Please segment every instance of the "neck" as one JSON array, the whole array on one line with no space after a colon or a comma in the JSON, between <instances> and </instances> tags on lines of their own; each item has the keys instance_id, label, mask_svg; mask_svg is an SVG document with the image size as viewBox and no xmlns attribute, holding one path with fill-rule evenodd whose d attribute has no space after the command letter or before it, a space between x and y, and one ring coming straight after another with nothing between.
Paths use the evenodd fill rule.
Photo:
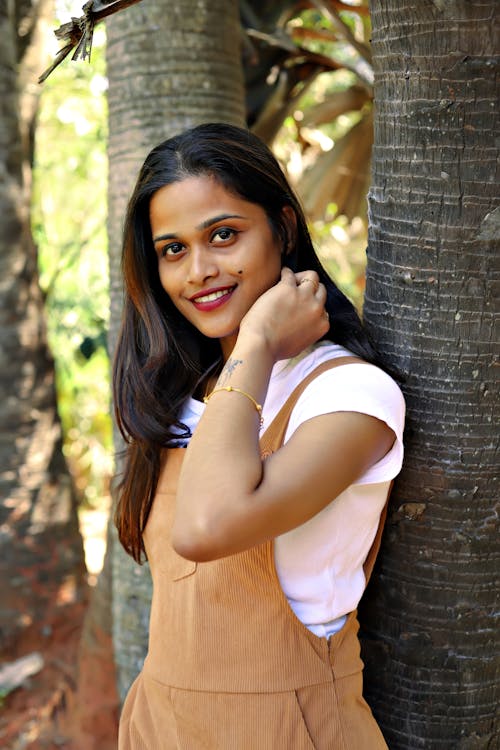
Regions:
<instances>
[{"instance_id":1,"label":"neck","mask_svg":"<svg viewBox=\"0 0 500 750\"><path fill-rule=\"evenodd\" d=\"M222 354L223 363L225 364L229 358L233 350L236 343L237 337L237 333L235 333L223 338L219 340L221 348Z\"/></svg>"}]
</instances>

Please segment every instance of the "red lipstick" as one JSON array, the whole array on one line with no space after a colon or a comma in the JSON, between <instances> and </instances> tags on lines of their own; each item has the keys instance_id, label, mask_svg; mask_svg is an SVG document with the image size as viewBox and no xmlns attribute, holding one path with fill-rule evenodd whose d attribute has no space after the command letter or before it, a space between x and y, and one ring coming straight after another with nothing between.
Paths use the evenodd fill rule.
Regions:
<instances>
[{"instance_id":1,"label":"red lipstick","mask_svg":"<svg viewBox=\"0 0 500 750\"><path fill-rule=\"evenodd\" d=\"M207 312L218 308L226 303L230 298L236 287L236 285L232 286L229 286L213 288L202 290L191 296L189 299L193 304L197 310L203 311Z\"/></svg>"}]
</instances>

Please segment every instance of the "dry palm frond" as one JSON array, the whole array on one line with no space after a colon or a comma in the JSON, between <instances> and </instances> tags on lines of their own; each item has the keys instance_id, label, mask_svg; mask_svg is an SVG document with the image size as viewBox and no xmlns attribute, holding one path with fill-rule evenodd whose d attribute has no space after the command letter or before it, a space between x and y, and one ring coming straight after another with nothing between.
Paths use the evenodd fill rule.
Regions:
<instances>
[{"instance_id":1,"label":"dry palm frond","mask_svg":"<svg viewBox=\"0 0 500 750\"><path fill-rule=\"evenodd\" d=\"M344 215L350 220L356 216L364 214L363 205L366 195L369 178L370 155L373 138L373 127L371 109L365 116L340 139L330 151L320 153L314 163L302 176L297 186L308 217L312 220L323 219L329 204L335 203L337 215Z\"/></svg>"},{"instance_id":2,"label":"dry palm frond","mask_svg":"<svg viewBox=\"0 0 500 750\"><path fill-rule=\"evenodd\" d=\"M141 0L113 0L109 3L102 0L90 0L82 6L83 15L77 18L73 17L70 22L64 24L54 32L57 39L62 40L67 40L66 44L59 50L54 61L37 81L42 84L53 71L68 55L74 48L73 60L90 58L94 27L97 23L106 17L135 4Z\"/></svg>"}]
</instances>

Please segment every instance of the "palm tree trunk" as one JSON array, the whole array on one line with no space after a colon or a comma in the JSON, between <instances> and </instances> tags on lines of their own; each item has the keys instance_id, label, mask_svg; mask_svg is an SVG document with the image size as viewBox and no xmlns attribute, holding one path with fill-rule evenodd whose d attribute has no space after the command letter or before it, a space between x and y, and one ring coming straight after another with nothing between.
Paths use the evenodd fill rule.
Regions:
<instances>
[{"instance_id":1,"label":"palm tree trunk","mask_svg":"<svg viewBox=\"0 0 500 750\"><path fill-rule=\"evenodd\" d=\"M160 141L190 126L207 121L225 121L244 125L244 102L243 79L240 62L240 29L237 0L170 0L163 3L142 3L108 20L109 134L109 224L111 279L111 342L115 341L121 313L121 281L120 272L121 230L126 203L141 163L147 152ZM122 550L118 544L113 544L113 636L120 694L122 698L142 665L147 645L150 592L150 579L147 566L140 568Z\"/></svg>"},{"instance_id":2,"label":"palm tree trunk","mask_svg":"<svg viewBox=\"0 0 500 750\"><path fill-rule=\"evenodd\" d=\"M406 463L393 495L378 571L363 609L367 693L391 750L446 749L476 750L496 747L495 718L499 699L495 668L495 583L498 579L498 531L495 525L494 501L497 495L498 387L495 372L495 285L498 281L500 227L498 201L498 112L496 106L494 18L499 9L496 0L422 2L418 0L374 0L372 8L376 109L373 181L369 196L370 222L365 319L385 360L399 371L408 406Z\"/></svg>"},{"instance_id":3,"label":"palm tree trunk","mask_svg":"<svg viewBox=\"0 0 500 750\"><path fill-rule=\"evenodd\" d=\"M50 647L50 635L57 621L68 616L68 609L83 598L85 571L82 541L79 532L73 487L61 449L61 429L56 407L53 362L47 347L44 317L44 300L38 284L37 254L31 234L29 216L33 138L38 100L35 80L47 61L40 31L50 16L51 2L0 3L0 206L2 229L0 236L0 480L1 492L0 515L0 572L2 583L2 605L0 609L0 654L10 659L27 648Z\"/></svg>"}]
</instances>

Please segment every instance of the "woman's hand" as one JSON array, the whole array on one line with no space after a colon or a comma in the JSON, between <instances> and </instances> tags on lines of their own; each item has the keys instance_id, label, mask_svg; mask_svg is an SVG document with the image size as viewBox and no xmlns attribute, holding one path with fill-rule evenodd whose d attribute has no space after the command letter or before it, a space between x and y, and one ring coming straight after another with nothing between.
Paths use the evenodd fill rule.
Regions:
<instances>
[{"instance_id":1,"label":"woman's hand","mask_svg":"<svg viewBox=\"0 0 500 750\"><path fill-rule=\"evenodd\" d=\"M326 301L326 290L315 271L304 271L295 274L287 267L282 269L280 281L256 300L241 322L238 340L251 336L261 337L274 361L295 356L322 337L330 328L329 318L324 306Z\"/></svg>"}]
</instances>

